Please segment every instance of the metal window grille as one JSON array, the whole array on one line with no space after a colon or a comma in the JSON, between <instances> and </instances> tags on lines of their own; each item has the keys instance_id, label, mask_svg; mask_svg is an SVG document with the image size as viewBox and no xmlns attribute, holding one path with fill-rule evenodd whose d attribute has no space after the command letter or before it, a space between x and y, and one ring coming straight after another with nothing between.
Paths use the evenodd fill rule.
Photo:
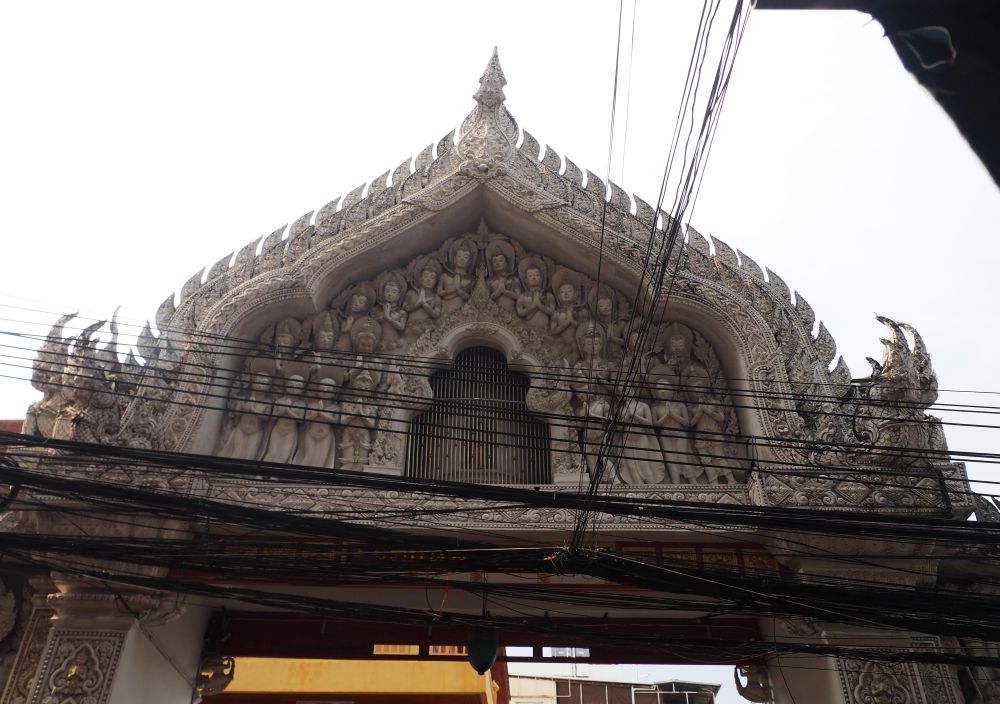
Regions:
<instances>
[{"instance_id":1,"label":"metal window grille","mask_svg":"<svg viewBox=\"0 0 1000 704\"><path fill-rule=\"evenodd\" d=\"M548 429L545 423L531 416L524 402L530 381L526 375L510 371L502 354L487 347L474 347L459 353L451 369L434 374L429 381L435 396L431 408L416 417L411 425L408 446L407 475L412 477L485 484L546 484L551 482Z\"/></svg>"}]
</instances>

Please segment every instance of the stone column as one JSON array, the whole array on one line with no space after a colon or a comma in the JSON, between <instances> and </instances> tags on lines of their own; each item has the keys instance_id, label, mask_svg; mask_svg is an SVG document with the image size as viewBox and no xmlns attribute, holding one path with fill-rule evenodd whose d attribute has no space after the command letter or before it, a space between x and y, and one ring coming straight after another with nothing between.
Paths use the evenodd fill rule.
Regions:
<instances>
[{"instance_id":1,"label":"stone column","mask_svg":"<svg viewBox=\"0 0 1000 704\"><path fill-rule=\"evenodd\" d=\"M791 704L804 701L819 704L958 704L953 686L955 674L943 666L908 663L868 662L847 657L781 655L768 659L768 670L776 704ZM877 585L884 584L915 590L936 585L938 564L928 556L933 552L942 553L935 544L892 543L875 536L863 539L807 535L794 544L774 537L767 542L775 552L786 556L779 559L784 567L806 579L832 579L843 575L844 565L838 561L825 559L822 554L880 554L895 560L891 563L882 564L875 558L850 569L851 578ZM866 649L884 647L920 650L940 650L940 641L933 637L897 630L864 627L855 623L837 623L832 620L821 623L802 618L761 619L764 640L829 644ZM815 555L787 557L801 551L807 541L815 550Z\"/></svg>"},{"instance_id":2,"label":"stone column","mask_svg":"<svg viewBox=\"0 0 1000 704\"><path fill-rule=\"evenodd\" d=\"M774 704L846 704L839 677L838 659L829 656L785 654L769 657L766 661L766 669ZM819 643L826 642L827 637L820 625L811 619L793 617L789 618L761 618L761 633L764 640L776 642L800 642Z\"/></svg>"},{"instance_id":3,"label":"stone column","mask_svg":"<svg viewBox=\"0 0 1000 704\"><path fill-rule=\"evenodd\" d=\"M864 661L841 657L835 660L843 698L845 704L880 704L884 702L895 704L960 704L965 701L960 692L955 668L939 664L904 662L897 663ZM838 644L870 648L883 646L908 648L917 651L933 651L942 649L941 639L933 636L910 633L855 629L839 630L830 636L830 641Z\"/></svg>"}]
</instances>

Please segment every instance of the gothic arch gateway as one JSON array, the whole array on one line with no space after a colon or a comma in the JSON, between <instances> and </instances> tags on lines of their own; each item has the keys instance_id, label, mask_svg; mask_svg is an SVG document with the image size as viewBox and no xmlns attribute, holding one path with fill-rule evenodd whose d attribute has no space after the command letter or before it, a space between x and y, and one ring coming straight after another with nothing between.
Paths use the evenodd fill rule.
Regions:
<instances>
[{"instance_id":1,"label":"gothic arch gateway","mask_svg":"<svg viewBox=\"0 0 1000 704\"><path fill-rule=\"evenodd\" d=\"M579 512L559 502L595 479L610 500L692 502L704 508L740 506L965 518L975 508L962 465L949 462L939 422L924 412L935 401L937 384L923 340L910 326L887 319L884 361L871 377L856 382L806 300L746 255L689 228L671 255L677 272L669 296L643 279L643 258L671 232L669 217L537 143L504 106L504 77L494 53L464 124L398 167L196 274L164 302L126 361L94 340L96 327L68 339L59 320L36 360L33 383L45 396L29 410L24 432L57 441L105 443L133 449L214 456L228 467L258 461L386 480L366 486L267 480L263 475L217 478L148 466L142 472L114 461L58 466L59 477L83 478L97 486L128 486L245 511L317 516L353 510L351 529L364 536L395 512L420 509L409 528L429 536L487 535L508 546L530 539L560 545L575 525ZM24 605L55 589L21 617L19 652L2 702L118 704L134 700L136 682L181 666L194 676L209 611L230 602L220 597L184 611L176 594L139 589L134 577L165 579L165 567L93 558L82 563L89 569L134 580L118 592L66 571L24 590ZM820 645L784 671L781 654L760 655L745 663L750 700L823 704L962 702L957 670L935 662L875 664L833 655L825 646L874 643L929 653L962 649L958 636L893 631L854 621L748 611L717 619L697 606L613 612L580 606L578 612L612 632L726 637ZM877 536L833 539L744 524L698 530L679 519L650 520L621 511L600 514L599 547L657 565L718 566L788 582L840 573L837 556L875 550L893 565L872 559L857 577L910 587L936 580L935 544L887 543ZM157 539L210 539L213 527L181 517L119 520L112 529L99 517L34 516L12 510L3 516L10 531ZM204 682L226 682L223 654L316 656L334 646L294 643L277 631L281 609L259 605L253 619L236 614L230 652L210 652ZM394 477L537 489L551 504L518 505L465 494L432 495L387 482ZM309 593L365 605L412 606L426 601L427 588L400 583L391 595L346 584L308 584ZM136 626L168 638L176 658L150 652ZM151 704L189 701L177 682L143 699ZM590 577L568 575L559 584L568 590L593 586ZM44 473L58 455L41 449L31 467ZM476 613L480 602L466 595L453 604L457 612ZM977 676L984 692L998 679L985 668ZM621 657L654 658L648 650L623 648ZM296 579L292 574L267 586L278 594Z\"/></svg>"}]
</instances>

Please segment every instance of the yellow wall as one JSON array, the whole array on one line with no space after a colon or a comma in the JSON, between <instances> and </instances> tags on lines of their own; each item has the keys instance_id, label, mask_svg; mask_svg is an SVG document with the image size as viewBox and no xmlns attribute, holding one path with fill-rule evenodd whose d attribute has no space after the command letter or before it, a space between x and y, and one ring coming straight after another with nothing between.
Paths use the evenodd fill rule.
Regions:
<instances>
[{"instance_id":1,"label":"yellow wall","mask_svg":"<svg viewBox=\"0 0 1000 704\"><path fill-rule=\"evenodd\" d=\"M495 704L493 686L489 673L479 676L468 663L452 661L441 662L386 660L310 660L267 658L237 658L234 680L226 689L226 693L330 693L359 695L368 694L460 694L478 696L483 704Z\"/></svg>"}]
</instances>

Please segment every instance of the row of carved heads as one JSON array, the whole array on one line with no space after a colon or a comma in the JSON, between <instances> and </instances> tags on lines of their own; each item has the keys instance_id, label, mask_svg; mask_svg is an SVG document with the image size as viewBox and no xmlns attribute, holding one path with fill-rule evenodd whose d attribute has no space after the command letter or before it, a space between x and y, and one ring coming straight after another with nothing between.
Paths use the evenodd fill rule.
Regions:
<instances>
[{"instance_id":1,"label":"row of carved heads","mask_svg":"<svg viewBox=\"0 0 1000 704\"><path fill-rule=\"evenodd\" d=\"M477 287L482 287L486 307L493 306L543 335L551 335L574 354L580 325L589 321L599 322L605 331L605 356L621 358L626 342L628 299L608 286L596 283L579 272L553 263L549 258L527 252L520 244L481 225L478 231L447 240L434 252L418 256L403 267L386 271L373 278L348 286L333 299L329 308L306 320L287 318L266 329L259 340L266 347L272 347L277 356L293 356L296 349L339 352L401 351L437 322L461 310L471 300Z\"/></svg>"}]
</instances>

